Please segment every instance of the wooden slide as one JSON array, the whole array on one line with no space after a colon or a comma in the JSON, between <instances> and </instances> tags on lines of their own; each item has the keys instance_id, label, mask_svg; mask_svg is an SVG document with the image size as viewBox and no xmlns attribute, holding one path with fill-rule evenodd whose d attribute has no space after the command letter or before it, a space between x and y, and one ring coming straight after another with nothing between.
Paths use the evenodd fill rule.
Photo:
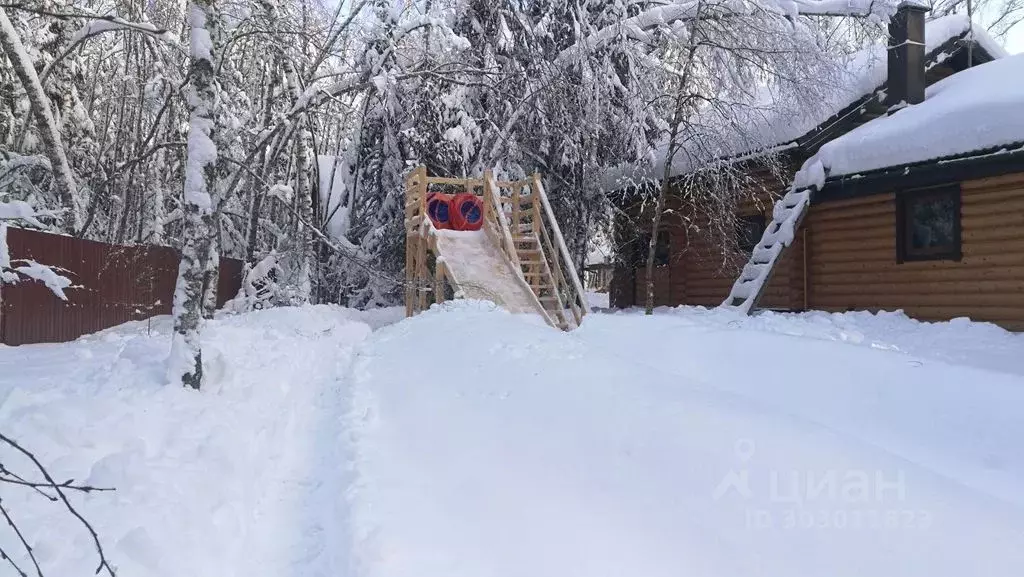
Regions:
<instances>
[{"instance_id":1,"label":"wooden slide","mask_svg":"<svg viewBox=\"0 0 1024 577\"><path fill-rule=\"evenodd\" d=\"M427 177L425 167L419 167L407 178L405 211L406 243L406 309L408 317L451 298L467 298L489 300L511 312L538 314L550 325L567 331L579 326L588 309L584 292L547 198L539 175L519 181L496 181L488 171L482 179ZM479 231L437 230L427 214L427 196L429 192L471 193L482 197L484 223Z\"/></svg>"}]
</instances>

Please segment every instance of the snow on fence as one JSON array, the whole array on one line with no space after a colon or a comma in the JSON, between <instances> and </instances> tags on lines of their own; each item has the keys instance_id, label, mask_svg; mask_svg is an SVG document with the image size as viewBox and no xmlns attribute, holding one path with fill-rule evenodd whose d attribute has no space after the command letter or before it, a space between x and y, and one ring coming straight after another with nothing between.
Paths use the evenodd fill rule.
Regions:
<instances>
[{"instance_id":1,"label":"snow on fence","mask_svg":"<svg viewBox=\"0 0 1024 577\"><path fill-rule=\"evenodd\" d=\"M8 345L71 341L82 335L129 321L170 313L179 260L177 252L169 247L150 245L121 246L13 227L7 230L7 242L11 260L28 259L66 270L60 273L72 280L73 286L64 290L69 300L63 302L41 283L29 280L0 286L0 343ZM242 277L242 261L221 258L217 298L219 307L238 292Z\"/></svg>"}]
</instances>

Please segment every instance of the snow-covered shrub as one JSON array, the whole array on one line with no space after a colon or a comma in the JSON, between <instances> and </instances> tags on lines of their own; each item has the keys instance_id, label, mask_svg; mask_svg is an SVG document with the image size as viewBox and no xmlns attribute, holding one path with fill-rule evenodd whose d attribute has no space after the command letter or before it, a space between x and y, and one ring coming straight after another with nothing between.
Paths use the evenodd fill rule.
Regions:
<instances>
[{"instance_id":1,"label":"snow-covered shrub","mask_svg":"<svg viewBox=\"0 0 1024 577\"><path fill-rule=\"evenodd\" d=\"M280 304L280 299L282 291L277 282L281 274L281 269L278 262L278 256L276 252L272 252L246 271L238 295L224 304L224 310L238 313L264 309Z\"/></svg>"}]
</instances>

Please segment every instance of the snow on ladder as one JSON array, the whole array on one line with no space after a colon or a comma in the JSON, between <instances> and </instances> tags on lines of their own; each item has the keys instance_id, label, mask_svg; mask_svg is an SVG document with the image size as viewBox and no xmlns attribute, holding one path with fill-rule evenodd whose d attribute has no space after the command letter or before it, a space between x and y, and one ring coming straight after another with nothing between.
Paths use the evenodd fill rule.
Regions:
<instances>
[{"instance_id":1,"label":"snow on ladder","mask_svg":"<svg viewBox=\"0 0 1024 577\"><path fill-rule=\"evenodd\" d=\"M761 239L754 248L749 261L743 268L722 306L736 309L748 315L758 303L768 283L776 263L786 247L792 244L796 233L806 213L814 187L797 189L795 183L788 193L775 204L773 211L773 219L766 229Z\"/></svg>"}]
</instances>

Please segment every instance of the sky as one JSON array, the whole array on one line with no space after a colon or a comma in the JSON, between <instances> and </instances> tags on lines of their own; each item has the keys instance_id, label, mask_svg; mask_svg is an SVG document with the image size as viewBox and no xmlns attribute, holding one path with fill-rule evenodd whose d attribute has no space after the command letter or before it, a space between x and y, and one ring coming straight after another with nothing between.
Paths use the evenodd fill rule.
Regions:
<instances>
[{"instance_id":1,"label":"sky","mask_svg":"<svg viewBox=\"0 0 1024 577\"><path fill-rule=\"evenodd\" d=\"M1024 52L1024 22L1017 25L1007 34L1004 45L1008 52L1014 54ZM987 14L992 10L979 10L974 16L974 20L983 25L988 25L996 16L996 14Z\"/></svg>"},{"instance_id":2,"label":"sky","mask_svg":"<svg viewBox=\"0 0 1024 577\"><path fill-rule=\"evenodd\" d=\"M1007 41L1005 46L1008 51L1013 54L1024 52L1024 25L1018 25L1008 34Z\"/></svg>"}]
</instances>

